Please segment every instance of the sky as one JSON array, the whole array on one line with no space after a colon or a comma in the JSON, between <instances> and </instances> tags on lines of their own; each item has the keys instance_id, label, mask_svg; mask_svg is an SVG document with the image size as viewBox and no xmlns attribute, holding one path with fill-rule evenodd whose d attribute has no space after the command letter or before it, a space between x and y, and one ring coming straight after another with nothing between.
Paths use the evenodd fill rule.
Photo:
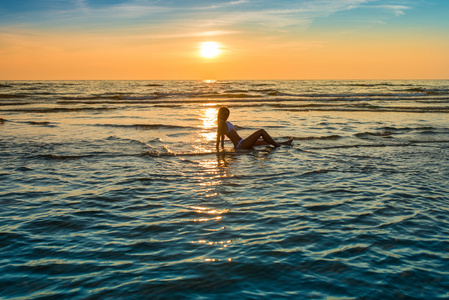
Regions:
<instances>
[{"instance_id":1,"label":"sky","mask_svg":"<svg viewBox=\"0 0 449 300\"><path fill-rule=\"evenodd\" d=\"M214 0L0 0L0 80L188 80L335 79L449 79L449 0ZM206 42L215 42L218 48L214 54L207 57L201 54L201 45Z\"/></svg>"}]
</instances>

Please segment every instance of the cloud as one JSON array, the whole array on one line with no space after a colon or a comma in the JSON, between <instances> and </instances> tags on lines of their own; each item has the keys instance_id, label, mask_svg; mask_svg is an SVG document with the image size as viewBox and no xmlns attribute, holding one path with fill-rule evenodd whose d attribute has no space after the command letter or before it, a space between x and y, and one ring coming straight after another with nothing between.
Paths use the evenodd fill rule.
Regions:
<instances>
[{"instance_id":1,"label":"cloud","mask_svg":"<svg viewBox=\"0 0 449 300\"><path fill-rule=\"evenodd\" d=\"M19 24L27 20L25 25L50 31L79 30L88 30L92 32L121 32L126 29L131 34L138 34L142 29L151 34L166 37L174 37L199 36L196 34L206 34L210 36L242 32L264 32L268 34L275 32L293 32L306 29L318 19L328 17L339 12L351 10L362 7L382 9L397 16L401 15L410 7L403 5L374 5L378 0L280 0L276 1L266 0L239 0L215 1L210 5L211 1L201 0L189 2L177 0L173 1L139 0L132 0L112 5L98 4L94 5L87 0L73 0L65 2L49 0L41 0L49 8L49 2L53 4L49 10L34 12L16 19L12 24Z\"/></svg>"},{"instance_id":2,"label":"cloud","mask_svg":"<svg viewBox=\"0 0 449 300\"><path fill-rule=\"evenodd\" d=\"M393 12L395 16L400 16L405 14L404 10L410 9L410 7L402 5L379 5L378 8L385 9L385 10Z\"/></svg>"},{"instance_id":3,"label":"cloud","mask_svg":"<svg viewBox=\"0 0 449 300\"><path fill-rule=\"evenodd\" d=\"M78 4L74 10L63 11L63 14L67 16L77 17L83 17L94 22L95 19L103 19L107 18L111 23L118 20L139 18L153 16L159 14L170 14L174 10L168 7L152 5L146 1L134 1L108 6L95 7L87 5L86 0L75 0Z\"/></svg>"},{"instance_id":4,"label":"cloud","mask_svg":"<svg viewBox=\"0 0 449 300\"><path fill-rule=\"evenodd\" d=\"M203 13L199 16L204 18L201 21L209 26L231 26L236 25L259 26L265 29L281 29L294 26L304 28L306 28L318 18L322 17L326 17L340 11L348 10L356 8L370 0L325 0L281 1L275 2L264 0L259 1L242 1L239 6L234 9L230 9L215 11L211 8L206 18ZM198 8L199 13L204 8Z\"/></svg>"},{"instance_id":5,"label":"cloud","mask_svg":"<svg viewBox=\"0 0 449 300\"><path fill-rule=\"evenodd\" d=\"M176 33L158 34L147 34L135 35L125 36L122 38L137 39L171 39L178 38L201 37L211 37L235 34L239 33L239 31L223 30L216 30L214 31L201 31L197 32L189 31Z\"/></svg>"},{"instance_id":6,"label":"cloud","mask_svg":"<svg viewBox=\"0 0 449 300\"><path fill-rule=\"evenodd\" d=\"M200 7L202 6L197 6L193 9L197 10L200 9L204 10L217 9L224 8L232 6L235 6L243 4L249 3L252 1L246 0L240 0L236 1L233 1L220 4L216 4L208 6Z\"/></svg>"}]
</instances>

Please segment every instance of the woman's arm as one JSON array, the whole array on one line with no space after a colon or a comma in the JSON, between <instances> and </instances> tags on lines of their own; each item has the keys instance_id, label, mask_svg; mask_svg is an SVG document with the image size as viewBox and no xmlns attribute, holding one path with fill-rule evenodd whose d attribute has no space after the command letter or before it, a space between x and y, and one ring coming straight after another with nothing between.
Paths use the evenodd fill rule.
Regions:
<instances>
[{"instance_id":1,"label":"woman's arm","mask_svg":"<svg viewBox=\"0 0 449 300\"><path fill-rule=\"evenodd\" d=\"M217 131L216 145L216 149L219 149L219 146L221 137L218 132L218 129Z\"/></svg>"},{"instance_id":2,"label":"woman's arm","mask_svg":"<svg viewBox=\"0 0 449 300\"><path fill-rule=\"evenodd\" d=\"M224 132L225 132L224 130L226 126L226 125L225 121L221 120L219 120L218 123L217 131L216 146L217 150L219 147L221 141L221 146L223 149L224 145L224 136L225 136Z\"/></svg>"}]
</instances>

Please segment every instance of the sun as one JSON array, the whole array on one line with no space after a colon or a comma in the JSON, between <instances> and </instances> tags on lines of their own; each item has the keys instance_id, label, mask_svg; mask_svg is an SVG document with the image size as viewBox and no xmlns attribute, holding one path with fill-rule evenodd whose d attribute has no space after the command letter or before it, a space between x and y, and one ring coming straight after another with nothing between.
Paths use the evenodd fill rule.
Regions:
<instances>
[{"instance_id":1,"label":"sun","mask_svg":"<svg viewBox=\"0 0 449 300\"><path fill-rule=\"evenodd\" d=\"M200 48L200 55L206 58L213 58L220 54L221 50L220 48L220 44L216 42L202 42Z\"/></svg>"}]
</instances>

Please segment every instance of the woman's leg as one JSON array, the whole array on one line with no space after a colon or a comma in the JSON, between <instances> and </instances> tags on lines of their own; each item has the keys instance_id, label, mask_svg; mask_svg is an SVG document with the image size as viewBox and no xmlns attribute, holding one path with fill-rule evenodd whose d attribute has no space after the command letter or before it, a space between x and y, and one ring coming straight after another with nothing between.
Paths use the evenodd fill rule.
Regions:
<instances>
[{"instance_id":1,"label":"woman's leg","mask_svg":"<svg viewBox=\"0 0 449 300\"><path fill-rule=\"evenodd\" d=\"M270 144L276 147L280 147L280 144L275 141L264 129L259 129L241 142L240 147L241 148L251 148L252 146L257 145ZM262 143L258 141L261 136L265 142L266 143Z\"/></svg>"}]
</instances>

